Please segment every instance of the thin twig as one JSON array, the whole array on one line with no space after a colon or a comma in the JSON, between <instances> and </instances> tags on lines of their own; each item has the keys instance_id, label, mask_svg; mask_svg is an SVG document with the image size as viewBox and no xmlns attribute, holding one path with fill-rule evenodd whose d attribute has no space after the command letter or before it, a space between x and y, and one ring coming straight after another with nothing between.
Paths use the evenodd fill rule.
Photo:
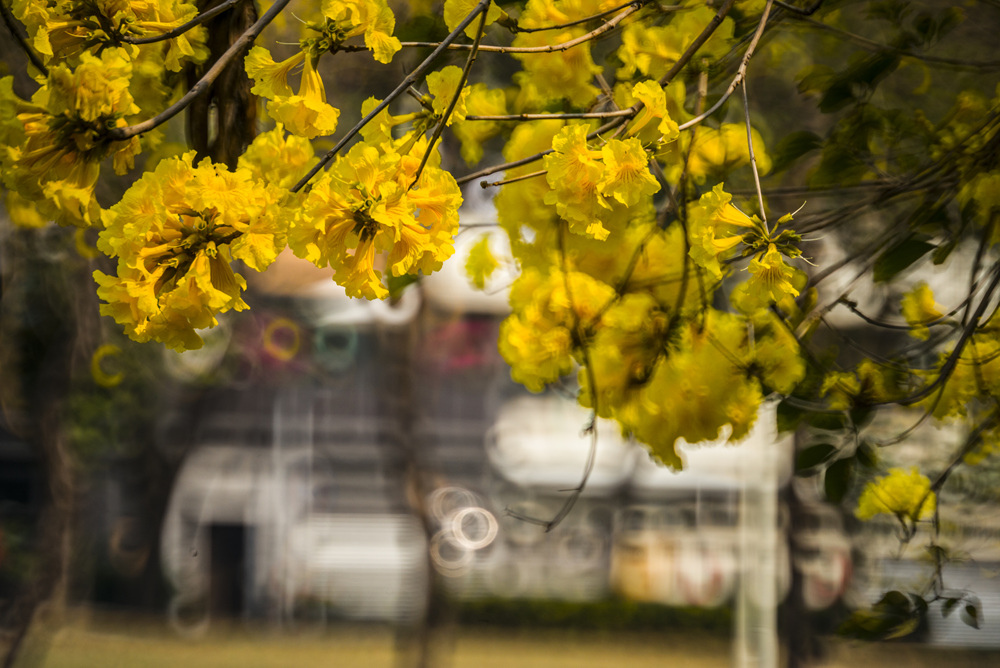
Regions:
<instances>
[{"instance_id":1,"label":"thin twig","mask_svg":"<svg viewBox=\"0 0 1000 668\"><path fill-rule=\"evenodd\" d=\"M727 0L706 27L678 59L670 70L658 82L661 87L668 85L691 59L697 51L718 27L731 9L736 0ZM553 152L552 148L515 161L499 164L460 178L456 180L459 185L470 182L485 176L536 161ZM588 134L588 139L599 136L606 131L620 127L628 118L632 117L644 108L643 103L638 102L627 110L631 114L619 116Z\"/></svg>"},{"instance_id":2,"label":"thin twig","mask_svg":"<svg viewBox=\"0 0 1000 668\"><path fill-rule=\"evenodd\" d=\"M631 2L626 9L594 30L580 36L559 44L534 47L524 47L480 45L477 50L484 52L491 52L511 54L550 53L564 51L589 41L613 29L623 20L640 9L640 6L632 6ZM435 46L435 42L401 42L402 47L421 47L425 48ZM473 45L467 44L450 44L447 48L454 50L471 50Z\"/></svg>"},{"instance_id":3,"label":"thin twig","mask_svg":"<svg viewBox=\"0 0 1000 668\"><path fill-rule=\"evenodd\" d=\"M512 32L519 33L531 33L563 29L580 25L614 14L631 5L636 5L641 6L648 3L649 0L632 0L618 6L590 16L559 24L534 28L526 28L516 25L512 28ZM662 6L657 8L662 12L676 11L684 8L678 4L673 6Z\"/></svg>"},{"instance_id":4,"label":"thin twig","mask_svg":"<svg viewBox=\"0 0 1000 668\"><path fill-rule=\"evenodd\" d=\"M18 43L31 63L44 76L48 77L48 70L38 55L30 45L18 29L18 23L3 0L0 0L0 14L8 30Z\"/></svg>"},{"instance_id":5,"label":"thin twig","mask_svg":"<svg viewBox=\"0 0 1000 668\"><path fill-rule=\"evenodd\" d=\"M244 0L225 0L221 4L196 16L189 21L177 27L165 32L149 37L136 38L124 36L120 37L121 42L137 45L141 45L155 43L173 38L182 34L230 9L234 5Z\"/></svg>"},{"instance_id":6,"label":"thin twig","mask_svg":"<svg viewBox=\"0 0 1000 668\"><path fill-rule=\"evenodd\" d=\"M510 121L557 120L584 119L596 119L633 116L633 112L629 109L600 112L556 113L530 113L503 115L472 115L466 116L465 121L496 121L501 122Z\"/></svg>"},{"instance_id":7,"label":"thin twig","mask_svg":"<svg viewBox=\"0 0 1000 668\"><path fill-rule=\"evenodd\" d=\"M482 181L480 184L482 188L495 187L530 179L547 174L549 170L539 170L534 172L493 182Z\"/></svg>"},{"instance_id":8,"label":"thin twig","mask_svg":"<svg viewBox=\"0 0 1000 668\"><path fill-rule=\"evenodd\" d=\"M598 442L598 390L579 316L576 310L570 279L570 268L566 259L565 236L567 232L567 226L563 221L559 228L559 249L562 262L564 285L573 319L573 334L580 348L583 370L587 375L592 404L591 409L591 420L587 430L590 436L590 445L581 480L575 488L569 489L570 495L559 510L549 521L517 513L508 508L507 513L517 519L542 526L548 532L555 528L571 511L582 494L593 470Z\"/></svg>"},{"instance_id":9,"label":"thin twig","mask_svg":"<svg viewBox=\"0 0 1000 668\"><path fill-rule=\"evenodd\" d=\"M928 55L879 43L875 41L854 33L821 22L807 17L803 17L799 19L804 25L832 33L849 40L869 51L889 53L901 57L906 57L945 67L982 71L991 71L1000 69L1000 61L972 61Z\"/></svg>"},{"instance_id":10,"label":"thin twig","mask_svg":"<svg viewBox=\"0 0 1000 668\"><path fill-rule=\"evenodd\" d=\"M364 127L393 101L402 94L421 77L426 70L430 68L437 59L477 16L488 7L490 0L480 0L479 4L459 24L434 50L431 54L420 63L388 96L363 118L323 156L317 164L292 188L291 192L298 192Z\"/></svg>"},{"instance_id":11,"label":"thin twig","mask_svg":"<svg viewBox=\"0 0 1000 668\"><path fill-rule=\"evenodd\" d=\"M726 91L711 108L692 119L678 126L680 131L702 122L720 108L734 92L737 86L745 80L748 64L757 47L766 25L771 9L771 0L769 0L766 6L756 29L738 68L737 72Z\"/></svg>"},{"instance_id":12,"label":"thin twig","mask_svg":"<svg viewBox=\"0 0 1000 668\"><path fill-rule=\"evenodd\" d=\"M479 17L479 23L473 45L461 74L454 93L444 113L437 123L432 136L423 155L410 186L411 189L416 185L429 158L463 92L462 90L466 83L473 64L476 60L477 50L483 35L487 15L486 11L481 11Z\"/></svg>"},{"instance_id":13,"label":"thin twig","mask_svg":"<svg viewBox=\"0 0 1000 668\"><path fill-rule=\"evenodd\" d=\"M762 225L765 232L769 234L766 213L756 158L753 146L752 130L747 92L747 86L745 78L741 87L744 106L745 121L746 125L748 150L751 168L754 180L761 218ZM768 8L770 5L770 0L768 0Z\"/></svg>"}]
</instances>

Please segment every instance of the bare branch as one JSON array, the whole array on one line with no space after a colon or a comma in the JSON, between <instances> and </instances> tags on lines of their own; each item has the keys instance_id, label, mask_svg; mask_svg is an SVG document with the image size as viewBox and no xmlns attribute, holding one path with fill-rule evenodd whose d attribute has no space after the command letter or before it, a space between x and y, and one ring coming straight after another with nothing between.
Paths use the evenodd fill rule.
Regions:
<instances>
[{"instance_id":1,"label":"bare branch","mask_svg":"<svg viewBox=\"0 0 1000 668\"><path fill-rule=\"evenodd\" d=\"M170 30L154 36L138 38L122 36L119 41L131 44L140 45L155 43L171 39L178 36L227 11L236 4L245 0L224 0L221 4L198 15L189 21L177 27Z\"/></svg>"}]
</instances>

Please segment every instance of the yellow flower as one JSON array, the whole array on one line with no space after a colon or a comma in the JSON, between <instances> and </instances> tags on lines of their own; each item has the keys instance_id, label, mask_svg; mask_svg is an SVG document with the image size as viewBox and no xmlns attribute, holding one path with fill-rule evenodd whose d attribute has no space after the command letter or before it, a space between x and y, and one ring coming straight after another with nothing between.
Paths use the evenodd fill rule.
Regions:
<instances>
[{"instance_id":1,"label":"yellow flower","mask_svg":"<svg viewBox=\"0 0 1000 668\"><path fill-rule=\"evenodd\" d=\"M439 71L433 72L426 77L426 82L432 98L432 107L435 115L439 118L443 116L455 95L457 87L462 75L462 69L456 66L448 66ZM453 109L451 114L446 121L446 125L451 125L453 121L461 121L465 119L466 113L466 100L469 92L468 88L463 88Z\"/></svg>"},{"instance_id":2,"label":"yellow flower","mask_svg":"<svg viewBox=\"0 0 1000 668\"><path fill-rule=\"evenodd\" d=\"M943 315L935 303L933 292L925 282L918 282L912 290L904 294L902 301L902 313L908 324L912 327L910 334L918 339L926 340L929 336L929 331L927 324L941 319Z\"/></svg>"},{"instance_id":3,"label":"yellow flower","mask_svg":"<svg viewBox=\"0 0 1000 668\"><path fill-rule=\"evenodd\" d=\"M553 267L547 276L532 268L524 271L511 287L510 300L513 313L501 324L499 346L500 353L511 367L511 377L536 393L547 385L573 370L575 349L575 332L585 328L616 296L614 288L586 274L578 272L565 273Z\"/></svg>"},{"instance_id":4,"label":"yellow flower","mask_svg":"<svg viewBox=\"0 0 1000 668\"><path fill-rule=\"evenodd\" d=\"M13 224L19 227L28 228L39 228L48 225L51 221L46 217L40 214L33 202L24 198L15 191L6 191L5 203L4 203L7 214Z\"/></svg>"},{"instance_id":5,"label":"yellow flower","mask_svg":"<svg viewBox=\"0 0 1000 668\"><path fill-rule=\"evenodd\" d=\"M453 31L478 4L478 0L445 0L443 9L444 19L449 31ZM505 13L492 1L486 12L485 26L489 26ZM465 33L471 40L475 38L480 19L478 16L465 28Z\"/></svg>"},{"instance_id":6,"label":"yellow flower","mask_svg":"<svg viewBox=\"0 0 1000 668\"><path fill-rule=\"evenodd\" d=\"M272 184L284 190L290 190L308 171L318 161L311 143L303 137L285 134L283 125L279 124L274 129L257 135L238 161L238 168L249 170L255 180Z\"/></svg>"},{"instance_id":7,"label":"yellow flower","mask_svg":"<svg viewBox=\"0 0 1000 668\"><path fill-rule=\"evenodd\" d=\"M311 139L315 137L333 134L337 127L340 111L326 102L325 88L321 77L315 68L313 58L305 57L298 94L289 96L277 96L268 103L268 112L272 118L281 123L293 134Z\"/></svg>"},{"instance_id":8,"label":"yellow flower","mask_svg":"<svg viewBox=\"0 0 1000 668\"><path fill-rule=\"evenodd\" d=\"M638 138L631 138L624 141L613 139L602 147L602 154L604 165L602 177L597 186L600 192L607 197L612 197L627 207L635 206L643 197L648 197L660 190L660 184L652 174L648 166L649 158Z\"/></svg>"},{"instance_id":9,"label":"yellow flower","mask_svg":"<svg viewBox=\"0 0 1000 668\"><path fill-rule=\"evenodd\" d=\"M483 158L483 144L501 131L501 124L493 121L464 121L453 124L452 130L461 143L461 156L469 166L478 162ZM507 111L504 91L499 89L491 90L485 84L479 83L467 87L468 93L465 99L466 114L471 115L505 115Z\"/></svg>"},{"instance_id":10,"label":"yellow flower","mask_svg":"<svg viewBox=\"0 0 1000 668\"><path fill-rule=\"evenodd\" d=\"M545 202L545 198L551 189L546 179L530 178L503 185L496 197L497 221L507 234L511 242L512 254L518 258L522 267L532 266L538 263L544 253L534 242L540 235L558 228L559 218L555 206ZM513 130L503 150L504 161L514 161L551 148L553 138L563 126L563 120L545 120L536 122L518 124ZM509 170L505 175L510 178L530 173L534 165L529 164Z\"/></svg>"},{"instance_id":11,"label":"yellow flower","mask_svg":"<svg viewBox=\"0 0 1000 668\"><path fill-rule=\"evenodd\" d=\"M581 387L580 404L594 408L593 393L597 394L596 410L601 417L612 417L617 409L634 395L651 377L654 365L663 352L663 338L668 322L667 316L649 293L635 293L626 295L603 313L588 352L590 371L581 369L578 376ZM591 387L591 374L596 387Z\"/></svg>"},{"instance_id":12,"label":"yellow flower","mask_svg":"<svg viewBox=\"0 0 1000 668\"><path fill-rule=\"evenodd\" d=\"M164 160L130 187L120 202L104 213L105 228L98 237L98 248L110 257L117 257L116 277L95 272L102 314L109 315L122 325L129 337L137 341L157 340L176 350L199 348L203 342L195 330L215 326L217 313L248 308L240 296L246 281L229 266L232 259L240 260L255 271L262 271L273 261L284 244L285 221L280 218L279 192L254 180L246 169L232 172L207 160L193 167L194 151L180 157Z\"/></svg>"},{"instance_id":13,"label":"yellow flower","mask_svg":"<svg viewBox=\"0 0 1000 668\"><path fill-rule=\"evenodd\" d=\"M395 25L395 17L385 0L322 0L321 11L329 23L321 30L331 36L337 44L354 36L363 35L365 44L373 53L375 60L382 63L390 63L394 54L402 48L399 40L392 35Z\"/></svg>"},{"instance_id":14,"label":"yellow flower","mask_svg":"<svg viewBox=\"0 0 1000 668\"><path fill-rule=\"evenodd\" d=\"M603 240L610 234L598 218L602 209L611 209L597 186L604 174L601 151L590 149L586 143L590 125L584 124L573 124L565 127L556 134L552 141L553 152L544 157L544 166L547 171L546 179L552 190L544 198L545 204L555 204L557 212L570 223L571 231Z\"/></svg>"},{"instance_id":15,"label":"yellow flower","mask_svg":"<svg viewBox=\"0 0 1000 668\"><path fill-rule=\"evenodd\" d=\"M473 285L480 290L484 290L486 282L500 265L490 250L489 243L489 234L483 234L479 240L471 247L466 264L466 271Z\"/></svg>"},{"instance_id":16,"label":"yellow flower","mask_svg":"<svg viewBox=\"0 0 1000 668\"><path fill-rule=\"evenodd\" d=\"M703 194L693 206L689 207L688 218L688 232L690 240L689 255L698 265L707 270L716 278L721 278L723 274L720 260L729 256L729 252L742 243L744 235L761 233L761 225L744 214L731 204L731 195L724 191L722 184L718 184L710 191Z\"/></svg>"},{"instance_id":17,"label":"yellow flower","mask_svg":"<svg viewBox=\"0 0 1000 668\"><path fill-rule=\"evenodd\" d=\"M75 62L84 53L94 55L109 47L125 47L130 58L142 53L157 53L162 66L172 71L179 71L185 61L200 62L208 56L208 49L204 46L205 28L199 26L167 41L139 47L122 43L122 39L157 36L169 31L192 19L199 11L196 3L183 0L66 0L43 2L28 0L15 0L12 4L12 11L28 30L32 45L46 62Z\"/></svg>"},{"instance_id":18,"label":"yellow flower","mask_svg":"<svg viewBox=\"0 0 1000 668\"><path fill-rule=\"evenodd\" d=\"M138 111L128 90L132 69L122 50L112 48L104 50L99 58L87 53L82 54L75 70L64 64L51 66L46 84L34 94L30 103L19 100L6 87L0 88L0 113L6 115L16 111L16 120L7 117L0 120L4 138L11 141L5 152L0 152L0 165L5 185L36 205L40 214L54 219L58 222L86 226L98 223L100 208L94 195L94 187L100 171L99 163L111 155L116 173L123 174L132 166L134 156L140 151L137 136L125 141L109 141L106 136L107 128L127 126L124 116ZM12 128L15 121L21 125L20 132Z\"/></svg>"},{"instance_id":19,"label":"yellow flower","mask_svg":"<svg viewBox=\"0 0 1000 668\"><path fill-rule=\"evenodd\" d=\"M622 32L622 44L616 53L623 64L618 71L619 79L631 78L637 73L654 78L662 77L674 64L688 46L693 36L698 34L713 18L714 11L702 5L694 9L675 13L668 25L648 27L639 22L631 23ZM724 55L728 50L734 27L733 21L727 17L698 52L699 57L715 59Z\"/></svg>"},{"instance_id":20,"label":"yellow flower","mask_svg":"<svg viewBox=\"0 0 1000 668\"><path fill-rule=\"evenodd\" d=\"M836 410L847 410L853 407L856 400L861 391L861 385L855 374L847 372L830 371L826 376L821 387L821 395L826 396L830 408Z\"/></svg>"},{"instance_id":21,"label":"yellow flower","mask_svg":"<svg viewBox=\"0 0 1000 668\"><path fill-rule=\"evenodd\" d=\"M594 76L603 70L594 63L589 41L571 48L551 53L535 53L515 54L524 71L515 74L514 79L521 89L516 106L525 110L541 108L554 101L566 99L574 108L586 108L600 92L593 84ZM548 0L530 0L516 20L522 28L542 28L586 18L600 11L588 3L566 2L555 3ZM517 33L511 45L517 47L543 47L568 41L587 33L581 26L567 29Z\"/></svg>"},{"instance_id":22,"label":"yellow flower","mask_svg":"<svg viewBox=\"0 0 1000 668\"><path fill-rule=\"evenodd\" d=\"M753 320L755 331L754 360L762 381L770 388L782 394L790 394L798 383L805 377L805 364L800 352L798 341L795 337L773 312L766 310L761 310L754 315Z\"/></svg>"},{"instance_id":23,"label":"yellow flower","mask_svg":"<svg viewBox=\"0 0 1000 668\"><path fill-rule=\"evenodd\" d=\"M247 75L254 80L254 85L251 89L252 93L270 99L292 95L292 90L288 83L288 77L294 68L302 64L305 59L305 51L299 51L293 56L280 62L275 62L269 51L265 48L260 46L254 46L247 55L244 62Z\"/></svg>"},{"instance_id":24,"label":"yellow flower","mask_svg":"<svg viewBox=\"0 0 1000 668\"><path fill-rule=\"evenodd\" d=\"M795 275L795 270L785 263L783 256L772 242L765 252L761 253L750 262L749 271L752 276L747 283L748 292L761 303L770 302L779 302L786 296L798 296L799 290L791 283Z\"/></svg>"},{"instance_id":25,"label":"yellow flower","mask_svg":"<svg viewBox=\"0 0 1000 668\"><path fill-rule=\"evenodd\" d=\"M636 135L646 128L653 119L659 119L656 129L658 136L653 140L666 143L676 140L679 135L679 128L677 123L671 118L667 108L666 96L662 88L655 81L647 80L636 84L632 90L633 97L644 105L639 114L629 127L629 135Z\"/></svg>"},{"instance_id":26,"label":"yellow flower","mask_svg":"<svg viewBox=\"0 0 1000 668\"><path fill-rule=\"evenodd\" d=\"M909 472L899 468L892 468L887 475L867 483L861 494L855 514L859 519L868 520L879 514L889 514L900 518L915 521L933 516L936 508L936 497L930 488L930 480L919 472L916 467L912 467Z\"/></svg>"},{"instance_id":27,"label":"yellow flower","mask_svg":"<svg viewBox=\"0 0 1000 668\"><path fill-rule=\"evenodd\" d=\"M667 181L673 182L679 177L681 172L686 166L687 174L697 183L704 183L710 176L723 177L734 169L750 164L750 158L745 125L728 123L717 129L700 125L691 132L682 134L677 141L664 145L661 156ZM772 163L759 132L754 127L751 131L751 139L758 170L762 175L770 171Z\"/></svg>"},{"instance_id":28,"label":"yellow flower","mask_svg":"<svg viewBox=\"0 0 1000 668\"><path fill-rule=\"evenodd\" d=\"M613 409L613 416L626 431L648 446L655 457L671 468L680 469L684 465L676 450L676 441L681 438L691 443L720 438L720 430L729 425L729 440L736 440L745 435L754 422L762 396L758 381L745 373L748 356L745 321L737 316L708 309L703 320L697 319L684 325L675 344L655 362L648 381Z\"/></svg>"}]
</instances>

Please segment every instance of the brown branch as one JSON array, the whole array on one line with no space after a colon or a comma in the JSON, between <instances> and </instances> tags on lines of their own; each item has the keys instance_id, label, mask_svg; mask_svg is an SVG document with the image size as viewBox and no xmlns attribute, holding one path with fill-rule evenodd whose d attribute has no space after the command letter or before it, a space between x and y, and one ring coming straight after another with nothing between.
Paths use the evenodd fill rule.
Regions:
<instances>
[{"instance_id":1,"label":"brown branch","mask_svg":"<svg viewBox=\"0 0 1000 668\"><path fill-rule=\"evenodd\" d=\"M17 21L3 0L0 0L0 14L8 30L18 43L30 61L44 76L48 76L48 70L38 55L31 47L24 36L19 32Z\"/></svg>"},{"instance_id":2,"label":"brown branch","mask_svg":"<svg viewBox=\"0 0 1000 668\"><path fill-rule=\"evenodd\" d=\"M149 131L159 126L183 110L200 96L206 93L214 82L236 56L242 54L263 30L284 8L291 0L276 0L272 6L244 33L232 45L215 63L206 73L180 100L152 118L135 125L108 130L107 135L112 141L122 141Z\"/></svg>"}]
</instances>

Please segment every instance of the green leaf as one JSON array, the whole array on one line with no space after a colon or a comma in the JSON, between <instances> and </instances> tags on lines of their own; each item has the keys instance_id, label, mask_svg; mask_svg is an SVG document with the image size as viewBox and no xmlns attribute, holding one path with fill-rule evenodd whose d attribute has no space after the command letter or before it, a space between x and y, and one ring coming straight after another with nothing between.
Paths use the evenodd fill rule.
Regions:
<instances>
[{"instance_id":1,"label":"green leaf","mask_svg":"<svg viewBox=\"0 0 1000 668\"><path fill-rule=\"evenodd\" d=\"M949 598L944 601L942 608L942 616L947 617L953 612L955 608L962 600L962 598Z\"/></svg>"},{"instance_id":2,"label":"green leaf","mask_svg":"<svg viewBox=\"0 0 1000 668\"><path fill-rule=\"evenodd\" d=\"M831 113L842 109L855 100L853 81L838 77L832 81L826 90L821 99L818 106L821 112L826 113Z\"/></svg>"},{"instance_id":3,"label":"green leaf","mask_svg":"<svg viewBox=\"0 0 1000 668\"><path fill-rule=\"evenodd\" d=\"M850 184L859 182L869 170L868 165L858 157L856 149L850 149L837 145L828 144L824 148L822 161L815 171L809 176L809 184L815 187Z\"/></svg>"},{"instance_id":4,"label":"green leaf","mask_svg":"<svg viewBox=\"0 0 1000 668\"><path fill-rule=\"evenodd\" d=\"M823 443L808 447L799 452L796 459L796 472L802 472L814 468L824 463L833 457L840 450L831 444Z\"/></svg>"},{"instance_id":5,"label":"green leaf","mask_svg":"<svg viewBox=\"0 0 1000 668\"><path fill-rule=\"evenodd\" d=\"M877 606L885 608L894 612L908 612L911 606L910 599L904 594L897 590L891 590L886 592L877 604Z\"/></svg>"},{"instance_id":6,"label":"green leaf","mask_svg":"<svg viewBox=\"0 0 1000 668\"><path fill-rule=\"evenodd\" d=\"M894 590L885 593L881 599L869 609L858 610L840 627L839 632L847 636L868 640L880 640L903 637L912 633L918 629L927 609L927 602L916 594L906 595L899 591Z\"/></svg>"},{"instance_id":7,"label":"green leaf","mask_svg":"<svg viewBox=\"0 0 1000 668\"><path fill-rule=\"evenodd\" d=\"M911 634L916 631L919 626L920 618L914 617L905 620L891 629L883 638L887 640L904 637Z\"/></svg>"},{"instance_id":8,"label":"green leaf","mask_svg":"<svg viewBox=\"0 0 1000 668\"><path fill-rule=\"evenodd\" d=\"M798 131L786 135L778 144L773 155L771 173L778 173L788 168L796 160L808 153L822 147L823 141L819 135L808 131Z\"/></svg>"},{"instance_id":9,"label":"green leaf","mask_svg":"<svg viewBox=\"0 0 1000 668\"><path fill-rule=\"evenodd\" d=\"M942 37L966 20L965 11L959 7L951 7L943 11L939 20L937 34L938 38Z\"/></svg>"},{"instance_id":10,"label":"green leaf","mask_svg":"<svg viewBox=\"0 0 1000 668\"><path fill-rule=\"evenodd\" d=\"M878 447L868 441L862 441L856 450L855 457L859 465L872 470L878 466L879 458L879 454Z\"/></svg>"},{"instance_id":11,"label":"green leaf","mask_svg":"<svg viewBox=\"0 0 1000 668\"><path fill-rule=\"evenodd\" d=\"M830 431L840 431L847 428L848 424L848 417L843 413L839 412L833 413L825 412L809 413L806 419L808 424L815 428Z\"/></svg>"},{"instance_id":12,"label":"green leaf","mask_svg":"<svg viewBox=\"0 0 1000 668\"><path fill-rule=\"evenodd\" d=\"M969 603L963 609L961 615L962 621L971 627L979 629L978 610L976 605Z\"/></svg>"},{"instance_id":13,"label":"green leaf","mask_svg":"<svg viewBox=\"0 0 1000 668\"><path fill-rule=\"evenodd\" d=\"M826 470L824 478L824 490L827 498L831 503L839 504L843 499L850 485L854 467L854 460L851 458L837 460Z\"/></svg>"},{"instance_id":14,"label":"green leaf","mask_svg":"<svg viewBox=\"0 0 1000 668\"><path fill-rule=\"evenodd\" d=\"M890 280L936 247L916 236L911 236L899 244L889 249L877 258L874 267L873 277L876 282L885 282Z\"/></svg>"},{"instance_id":15,"label":"green leaf","mask_svg":"<svg viewBox=\"0 0 1000 668\"><path fill-rule=\"evenodd\" d=\"M883 79L896 69L899 63L899 57L890 51L883 51L872 55L862 61L857 66L850 68L853 81L873 89L877 83Z\"/></svg>"},{"instance_id":16,"label":"green leaf","mask_svg":"<svg viewBox=\"0 0 1000 668\"><path fill-rule=\"evenodd\" d=\"M404 289L411 284L419 281L420 276L416 274L404 274L400 276L394 276L390 274L387 281L387 285L389 292L389 298L392 300L398 299L401 295Z\"/></svg>"},{"instance_id":17,"label":"green leaf","mask_svg":"<svg viewBox=\"0 0 1000 668\"><path fill-rule=\"evenodd\" d=\"M934 265L939 265L945 262L952 252L957 247L958 243L957 238L941 245L935 249L932 255L932 260Z\"/></svg>"},{"instance_id":18,"label":"green leaf","mask_svg":"<svg viewBox=\"0 0 1000 668\"><path fill-rule=\"evenodd\" d=\"M851 409L849 414L852 422L855 426L860 427L869 423L875 414L875 410L870 406L859 405Z\"/></svg>"},{"instance_id":19,"label":"green leaf","mask_svg":"<svg viewBox=\"0 0 1000 668\"><path fill-rule=\"evenodd\" d=\"M809 67L799 72L798 77L799 82L798 87L799 92L803 94L816 93L820 93L826 90L835 75L835 71L827 65L818 64Z\"/></svg>"},{"instance_id":20,"label":"green leaf","mask_svg":"<svg viewBox=\"0 0 1000 668\"><path fill-rule=\"evenodd\" d=\"M795 407L787 401L782 401L777 408L777 428L780 433L795 430L803 419L805 412L801 409Z\"/></svg>"}]
</instances>

